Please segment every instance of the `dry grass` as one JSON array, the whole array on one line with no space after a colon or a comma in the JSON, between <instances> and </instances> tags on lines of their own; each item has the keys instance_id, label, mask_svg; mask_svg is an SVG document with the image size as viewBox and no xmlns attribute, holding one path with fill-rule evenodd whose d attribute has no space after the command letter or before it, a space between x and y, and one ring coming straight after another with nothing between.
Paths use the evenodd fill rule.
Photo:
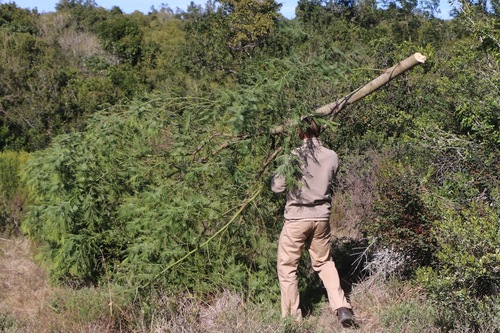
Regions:
<instances>
[{"instance_id":1,"label":"dry grass","mask_svg":"<svg viewBox=\"0 0 500 333\"><path fill-rule=\"evenodd\" d=\"M412 311L419 311L428 307L423 296L423 292L417 288L413 288L400 282L393 282L381 279L377 281L378 277L374 276L355 286L351 296L352 302L355 308L357 320L360 326L359 332L429 332L438 332L432 326L432 321L428 328L422 325L416 326L414 320L411 316L404 316L400 317L394 314L400 306L406 306L413 307ZM408 326L407 329L396 330L390 322L396 322L402 326ZM422 318L426 320L430 318Z\"/></svg>"},{"instance_id":2,"label":"dry grass","mask_svg":"<svg viewBox=\"0 0 500 333\"><path fill-rule=\"evenodd\" d=\"M23 238L11 239L0 238L0 332L113 332L109 312L104 311L106 304L105 294L95 289L84 289L77 291L67 288L51 286L47 275L32 259L29 242Z\"/></svg>"},{"instance_id":3,"label":"dry grass","mask_svg":"<svg viewBox=\"0 0 500 333\"><path fill-rule=\"evenodd\" d=\"M278 304L255 304L243 299L241 295L225 291L208 300L185 296L180 298L162 295L145 309L142 305L131 306L125 299L121 304L115 291L93 288L75 290L67 287L51 286L47 274L33 262L28 241L19 239L0 239L0 332L91 332L178 333L234 333L238 332L253 333L333 333L348 332L371 333L383 332L424 333L436 333L440 331L432 326L432 312L422 295L422 291L400 282L391 282L376 275L353 286L350 297L359 326L356 330L341 327L325 300L316 306L312 314L299 323L281 321Z\"/></svg>"},{"instance_id":4,"label":"dry grass","mask_svg":"<svg viewBox=\"0 0 500 333\"><path fill-rule=\"evenodd\" d=\"M151 332L194 333L234 333L238 332L255 333L337 333L347 332L368 333L384 333L388 332L401 333L439 333L439 329L433 326L432 308L426 303L421 290L399 282L368 279L354 286L351 298L358 324L357 328L345 328L340 325L326 301L317 305L315 310L300 323L288 322L280 319L278 306L274 304L254 304L245 302L240 296L226 291L214 298L209 304L196 300L185 298L179 301L166 298L158 303L160 310L153 317L151 328Z\"/></svg>"},{"instance_id":5,"label":"dry grass","mask_svg":"<svg viewBox=\"0 0 500 333\"><path fill-rule=\"evenodd\" d=\"M30 259L28 242L21 239L3 239L2 237L0 251L0 279L1 283L0 304L0 313L8 314L16 318L33 318L41 316L43 312L43 305L52 294L51 288L49 288L47 279L43 271Z\"/></svg>"},{"instance_id":6,"label":"dry grass","mask_svg":"<svg viewBox=\"0 0 500 333\"><path fill-rule=\"evenodd\" d=\"M219 332L223 333L240 332L259 333L270 332L284 332L284 323L281 323L277 313L275 309L270 309L263 305L260 306L244 302L241 296L227 291L225 291L208 303L187 297L180 300L165 298L159 301L158 308L160 309L153 318L151 325L151 332L159 333L163 332L180 333L184 333Z\"/></svg>"}]
</instances>

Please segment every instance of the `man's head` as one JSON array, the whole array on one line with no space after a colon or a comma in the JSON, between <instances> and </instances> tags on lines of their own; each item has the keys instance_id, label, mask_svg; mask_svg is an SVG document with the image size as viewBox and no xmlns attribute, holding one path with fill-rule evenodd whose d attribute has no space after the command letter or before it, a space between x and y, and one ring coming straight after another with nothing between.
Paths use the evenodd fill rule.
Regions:
<instances>
[{"instance_id":1,"label":"man's head","mask_svg":"<svg viewBox=\"0 0 500 333\"><path fill-rule=\"evenodd\" d=\"M320 126L313 119L306 116L301 119L302 123L300 124L299 131L299 136L302 140L308 138L319 137L321 130Z\"/></svg>"}]
</instances>

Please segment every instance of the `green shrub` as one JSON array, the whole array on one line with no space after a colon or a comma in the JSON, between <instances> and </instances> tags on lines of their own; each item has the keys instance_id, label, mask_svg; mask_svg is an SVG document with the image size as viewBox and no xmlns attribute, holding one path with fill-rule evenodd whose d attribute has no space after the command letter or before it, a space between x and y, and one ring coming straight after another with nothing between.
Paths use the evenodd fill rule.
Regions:
<instances>
[{"instance_id":1,"label":"green shrub","mask_svg":"<svg viewBox=\"0 0 500 333\"><path fill-rule=\"evenodd\" d=\"M0 233L8 235L19 233L19 226L23 212L23 208L27 198L27 194L26 191L22 185L19 175L20 168L24 165L28 158L28 153L20 152L5 151L0 153Z\"/></svg>"},{"instance_id":2,"label":"green shrub","mask_svg":"<svg viewBox=\"0 0 500 333\"><path fill-rule=\"evenodd\" d=\"M373 212L372 219L365 223L364 227L369 237L377 239L378 246L381 246L401 255L405 258L403 273L412 273L420 264L427 264L432 260L433 243L430 231L434 214L432 208L427 205L422 197L423 191L417 174L413 171L411 166L395 161L387 160L381 164L378 174L377 189L378 197L373 204Z\"/></svg>"},{"instance_id":3,"label":"green shrub","mask_svg":"<svg viewBox=\"0 0 500 333\"><path fill-rule=\"evenodd\" d=\"M419 269L418 274L418 280L424 285L440 311L442 325L453 328L466 327L475 332L494 332L495 327L500 327L498 314L500 309L500 214L498 208L483 202L475 202L458 212L452 211L446 211L442 220L436 222L432 231L438 243L437 264L435 268L428 267Z\"/></svg>"},{"instance_id":4,"label":"green shrub","mask_svg":"<svg viewBox=\"0 0 500 333\"><path fill-rule=\"evenodd\" d=\"M384 332L390 332L397 333L402 332L409 333L432 332L434 328L435 320L435 310L432 306L417 299L415 299L395 304L381 314L381 322L383 327L385 327Z\"/></svg>"}]
</instances>

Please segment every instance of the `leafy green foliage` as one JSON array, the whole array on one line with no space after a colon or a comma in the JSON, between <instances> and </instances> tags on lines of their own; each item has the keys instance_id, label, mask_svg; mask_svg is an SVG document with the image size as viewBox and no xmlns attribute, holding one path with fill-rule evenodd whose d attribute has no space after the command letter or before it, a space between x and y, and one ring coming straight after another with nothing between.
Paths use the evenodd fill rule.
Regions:
<instances>
[{"instance_id":1,"label":"leafy green foliage","mask_svg":"<svg viewBox=\"0 0 500 333\"><path fill-rule=\"evenodd\" d=\"M224 11L227 12L227 17L229 45L231 50L245 53L251 55L255 47L262 43L262 40L268 36L271 30L275 27L275 23L278 17L278 10L280 6L275 0L266 0L262 1L248 0L220 0Z\"/></svg>"},{"instance_id":2,"label":"leafy green foliage","mask_svg":"<svg viewBox=\"0 0 500 333\"><path fill-rule=\"evenodd\" d=\"M69 7L63 6L61 12L42 15L20 9L12 5L0 5L4 20L0 26L1 44L0 68L2 88L0 88L0 106L5 112L0 113L0 121L2 128L0 135L0 148L33 150L40 149L46 146L54 135L84 128L86 117L97 111L126 100L135 94L149 89L148 81L138 71L143 59L143 37L141 26L144 22L134 17L115 17L103 9L87 4L72 3ZM24 24L29 21L36 29L13 29L12 24ZM102 39L102 46L94 31L99 28L107 37Z\"/></svg>"},{"instance_id":3,"label":"leafy green foliage","mask_svg":"<svg viewBox=\"0 0 500 333\"><path fill-rule=\"evenodd\" d=\"M446 211L442 220L436 222L433 232L439 247L437 254L438 265L434 268L422 268L419 272L419 281L425 285L441 313L444 322L451 327L465 326L474 331L493 332L498 325L498 318L496 314L499 306L500 255L499 251L500 217L498 210L484 203L474 203L458 212Z\"/></svg>"},{"instance_id":4,"label":"leafy green foliage","mask_svg":"<svg viewBox=\"0 0 500 333\"><path fill-rule=\"evenodd\" d=\"M26 33L32 34L36 34L38 31L36 24L36 14L26 10L19 9L14 3L9 3L7 4L0 4L0 27L11 32Z\"/></svg>"},{"instance_id":5,"label":"leafy green foliage","mask_svg":"<svg viewBox=\"0 0 500 333\"><path fill-rule=\"evenodd\" d=\"M58 137L51 148L36 154L26 170L26 179L37 201L37 206L30 211L23 226L24 231L45 244L45 259L50 262L52 275L57 279L87 283L97 283L107 269L120 280L128 277L133 285L160 282L164 285L206 286L212 288L222 284L221 280L242 287L248 283L247 274L261 265L266 265L255 245L266 240L257 238L256 229L266 228L264 222L239 220L236 227L228 228L225 235L228 239L214 242L197 252L171 271L161 271L164 267L178 260L223 226L231 211L243 201L248 192L249 176L260 166L249 162L246 142L241 141L243 151L237 154L233 149L216 154L213 160L199 163L214 148L210 140L221 142L218 138L210 138L204 143L192 136L192 130L204 134L204 129L198 125L201 119L191 120L191 112L185 111L185 118L172 112L179 108L189 107L177 99L167 101L138 104L128 112L98 116L90 123L87 131ZM243 254L241 250L251 245L251 253ZM248 233L256 236L240 238Z\"/></svg>"},{"instance_id":6,"label":"leafy green foliage","mask_svg":"<svg viewBox=\"0 0 500 333\"><path fill-rule=\"evenodd\" d=\"M113 261L120 256L122 236L119 232L120 226L116 218L116 206L120 204L123 195L131 193L139 186L144 186L142 182L136 180L133 172L143 173L130 165L145 152L143 146L135 154L125 155L126 148L139 144L136 139L129 139L135 131L142 131L149 136L156 127L142 128L133 117L130 124L117 115L113 119L115 126L105 123L96 123L95 133L75 133L59 137L54 143L52 150L38 152L27 166L27 183L31 188L35 202L39 205L37 209L31 209L27 222L23 227L29 234L38 235L45 243L50 257L54 265L53 273L56 278L67 276L71 279L80 280L84 282L95 282L97 272L104 266L102 260ZM47 223L40 224L39 219Z\"/></svg>"},{"instance_id":7,"label":"leafy green foliage","mask_svg":"<svg viewBox=\"0 0 500 333\"><path fill-rule=\"evenodd\" d=\"M141 59L143 51L142 48L142 33L139 24L131 18L122 16L113 17L103 22L97 31L103 43L104 49L116 55L122 61L133 66L137 65Z\"/></svg>"}]
</instances>

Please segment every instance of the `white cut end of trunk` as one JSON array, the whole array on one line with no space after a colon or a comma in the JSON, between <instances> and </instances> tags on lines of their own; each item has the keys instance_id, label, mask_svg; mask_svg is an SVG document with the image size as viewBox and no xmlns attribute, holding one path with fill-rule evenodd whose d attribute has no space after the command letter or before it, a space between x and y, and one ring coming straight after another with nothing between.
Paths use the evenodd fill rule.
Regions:
<instances>
[{"instance_id":1,"label":"white cut end of trunk","mask_svg":"<svg viewBox=\"0 0 500 333\"><path fill-rule=\"evenodd\" d=\"M420 53L419 54L418 52L414 54L415 59L419 62L422 63L424 63L426 61L426 57Z\"/></svg>"}]
</instances>

